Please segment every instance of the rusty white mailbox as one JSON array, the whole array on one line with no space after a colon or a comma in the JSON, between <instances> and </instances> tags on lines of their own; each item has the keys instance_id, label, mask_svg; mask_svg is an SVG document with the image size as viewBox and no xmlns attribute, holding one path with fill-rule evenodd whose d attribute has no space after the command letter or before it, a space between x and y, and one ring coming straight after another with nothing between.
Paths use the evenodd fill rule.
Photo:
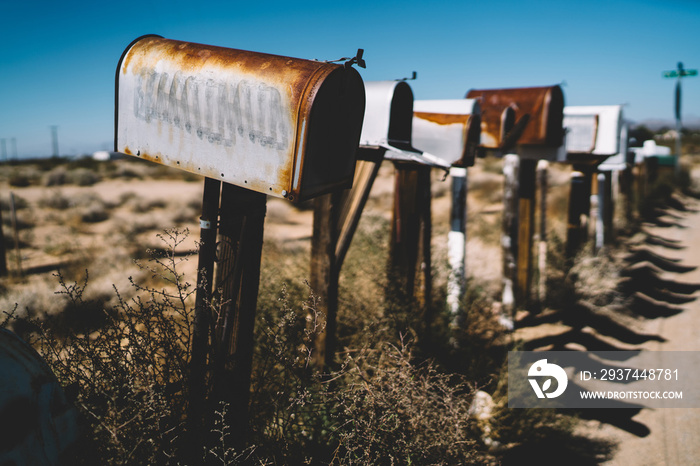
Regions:
<instances>
[{"instance_id":1,"label":"rusty white mailbox","mask_svg":"<svg viewBox=\"0 0 700 466\"><path fill-rule=\"evenodd\" d=\"M360 148L367 149L385 150L384 158L391 160L417 163L449 169L450 164L432 154L418 150L412 144L412 130L414 98L410 86L404 81L374 81L365 83L366 105L364 118L360 140Z\"/></svg>"},{"instance_id":2,"label":"rusty white mailbox","mask_svg":"<svg viewBox=\"0 0 700 466\"><path fill-rule=\"evenodd\" d=\"M457 99L455 100L419 100L414 102L413 111L412 136L412 144L418 149L429 153L441 159L450 166L463 167L472 166L475 161L476 151L480 143L481 131L480 107L477 101L473 99Z\"/></svg>"},{"instance_id":3,"label":"rusty white mailbox","mask_svg":"<svg viewBox=\"0 0 700 466\"><path fill-rule=\"evenodd\" d=\"M505 138L517 140L518 149L517 153L522 158L555 160L560 146L563 144L563 119L564 97L560 85L539 87L480 90L469 90L467 98L479 99L482 111L482 140L486 142L495 137L487 134L505 134ZM508 108L512 109L516 120L513 128L508 132L494 130L501 125L500 121L507 117L502 114ZM505 140L502 145L508 146L514 142Z\"/></svg>"},{"instance_id":4,"label":"rusty white mailbox","mask_svg":"<svg viewBox=\"0 0 700 466\"><path fill-rule=\"evenodd\" d=\"M620 163L625 164L626 140L625 129L621 105L609 105L607 106L568 106L564 108L564 117L566 157L565 161L572 163L588 163L596 165L612 156L620 156Z\"/></svg>"},{"instance_id":5,"label":"rusty white mailbox","mask_svg":"<svg viewBox=\"0 0 700 466\"><path fill-rule=\"evenodd\" d=\"M120 59L116 76L115 146L116 151L189 171L263 193L296 201L304 200L334 189L351 186L365 103L364 87L359 72L348 66L171 40L156 36L144 36L131 43Z\"/></svg>"}]
</instances>

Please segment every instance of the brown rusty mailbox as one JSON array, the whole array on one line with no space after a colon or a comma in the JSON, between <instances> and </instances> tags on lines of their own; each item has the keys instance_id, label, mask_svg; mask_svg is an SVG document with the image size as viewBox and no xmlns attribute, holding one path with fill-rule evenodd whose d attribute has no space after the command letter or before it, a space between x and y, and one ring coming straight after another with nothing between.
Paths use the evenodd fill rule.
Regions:
<instances>
[{"instance_id":1,"label":"brown rusty mailbox","mask_svg":"<svg viewBox=\"0 0 700 466\"><path fill-rule=\"evenodd\" d=\"M511 145L517 140L518 149L517 153L523 158L556 160L558 149L563 143L563 119L564 97L559 85L554 86L481 90L469 90L467 98L479 99L482 111L482 141L486 148L499 147L494 141L501 140L501 147ZM512 109L516 121L512 129L503 126L508 126L510 117L504 113L508 108Z\"/></svg>"},{"instance_id":2,"label":"brown rusty mailbox","mask_svg":"<svg viewBox=\"0 0 700 466\"><path fill-rule=\"evenodd\" d=\"M441 159L452 166L459 167L466 167L474 165L477 148L480 144L481 130L480 108L478 102L473 99L458 99L454 100L415 100L413 109L412 142L415 147L430 153Z\"/></svg>"},{"instance_id":3,"label":"brown rusty mailbox","mask_svg":"<svg viewBox=\"0 0 700 466\"><path fill-rule=\"evenodd\" d=\"M304 200L334 189L351 186L365 103L364 87L359 72L348 66L171 40L156 36L144 36L131 43L120 59L116 76L115 151L175 167L259 192L296 201Z\"/></svg>"}]
</instances>

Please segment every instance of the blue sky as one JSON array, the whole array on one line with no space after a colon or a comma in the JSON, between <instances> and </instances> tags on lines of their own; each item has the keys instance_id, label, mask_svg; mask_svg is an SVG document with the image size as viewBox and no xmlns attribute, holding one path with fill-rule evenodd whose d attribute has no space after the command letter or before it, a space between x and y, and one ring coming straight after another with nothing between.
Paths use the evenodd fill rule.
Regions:
<instances>
[{"instance_id":1,"label":"blue sky","mask_svg":"<svg viewBox=\"0 0 700 466\"><path fill-rule=\"evenodd\" d=\"M625 116L632 120L673 119L674 80L662 78L662 71L674 69L679 60L690 69L700 69L700 2L693 0L588 0L583 2L551 1L459 1L422 3L413 1L293 2L265 1L125 0L107 2L0 0L0 138L6 139L7 153L12 156L11 138L15 139L19 157L52 155L50 125L58 125L60 154L88 153L113 147L114 73L120 54L135 37L152 32L168 38L302 58L330 60L353 55L358 48L364 48L367 70L360 70L364 81L403 78L417 70L419 79L410 82L416 99L462 99L469 89L536 86L563 83L566 105L627 104ZM700 117L700 76L683 80L683 118Z\"/></svg>"}]
</instances>

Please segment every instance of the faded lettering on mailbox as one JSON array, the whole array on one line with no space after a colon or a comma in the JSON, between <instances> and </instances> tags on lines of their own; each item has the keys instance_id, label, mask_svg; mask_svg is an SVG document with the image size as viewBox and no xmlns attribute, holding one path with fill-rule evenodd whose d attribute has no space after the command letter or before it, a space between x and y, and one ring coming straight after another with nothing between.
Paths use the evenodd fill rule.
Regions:
<instances>
[{"instance_id":1,"label":"faded lettering on mailbox","mask_svg":"<svg viewBox=\"0 0 700 466\"><path fill-rule=\"evenodd\" d=\"M248 138L251 143L284 151L288 149L292 131L286 119L280 117L280 110L286 112L279 91L275 88L262 83L243 80L236 83L218 81L210 78L206 80L193 76L186 76L179 70L171 77L167 72L159 73L153 70L143 70L137 77L137 91L134 95L134 116L138 119L149 123L154 120L166 123L213 144L231 146L235 144L237 138ZM204 101L204 105L200 105L200 100Z\"/></svg>"}]
</instances>

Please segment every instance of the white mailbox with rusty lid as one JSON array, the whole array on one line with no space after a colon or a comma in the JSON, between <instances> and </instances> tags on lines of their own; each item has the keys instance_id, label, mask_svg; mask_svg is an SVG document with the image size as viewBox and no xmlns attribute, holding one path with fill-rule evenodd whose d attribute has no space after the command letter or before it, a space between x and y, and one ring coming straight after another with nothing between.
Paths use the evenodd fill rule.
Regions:
<instances>
[{"instance_id":1,"label":"white mailbox with rusty lid","mask_svg":"<svg viewBox=\"0 0 700 466\"><path fill-rule=\"evenodd\" d=\"M332 190L351 186L365 107L365 92L360 74L350 66L239 50L171 40L156 36L143 36L129 45L120 59L116 75L115 139L116 151L189 171L263 193L296 201L304 200Z\"/></svg>"},{"instance_id":2,"label":"white mailbox with rusty lid","mask_svg":"<svg viewBox=\"0 0 700 466\"><path fill-rule=\"evenodd\" d=\"M474 165L477 149L480 143L481 129L480 108L478 102L474 99L455 99L453 100L418 100L414 102L413 111L412 136L412 144L418 149L429 153L443 160L447 165L458 167L466 167Z\"/></svg>"},{"instance_id":3,"label":"white mailbox with rusty lid","mask_svg":"<svg viewBox=\"0 0 700 466\"><path fill-rule=\"evenodd\" d=\"M564 116L563 123L566 130L565 142L566 152L566 161L573 163L586 163L596 165L610 157L619 155L623 164L627 148L626 133L621 105L608 105L604 106L568 106L564 108Z\"/></svg>"},{"instance_id":4,"label":"white mailbox with rusty lid","mask_svg":"<svg viewBox=\"0 0 700 466\"><path fill-rule=\"evenodd\" d=\"M360 140L360 148L364 150L384 150L384 158L398 162L409 162L439 167L447 170L450 164L432 154L416 149L412 144L412 134L414 98L410 86L404 81L373 81L365 83L366 104L365 113Z\"/></svg>"}]
</instances>

